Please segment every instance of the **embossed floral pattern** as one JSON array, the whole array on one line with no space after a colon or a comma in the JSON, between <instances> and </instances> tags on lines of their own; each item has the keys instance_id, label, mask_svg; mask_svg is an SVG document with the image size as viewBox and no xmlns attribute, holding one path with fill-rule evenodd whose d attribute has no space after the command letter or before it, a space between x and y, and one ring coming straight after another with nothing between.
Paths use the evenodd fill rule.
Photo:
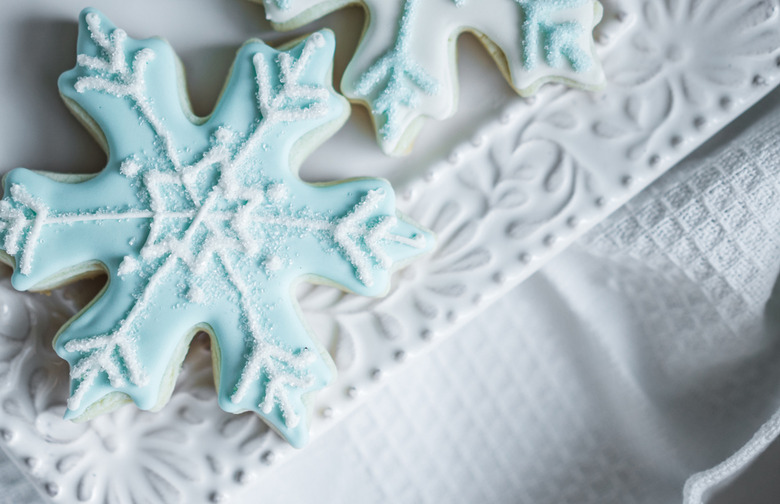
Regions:
<instances>
[{"instance_id":1,"label":"embossed floral pattern","mask_svg":"<svg viewBox=\"0 0 780 504\"><path fill-rule=\"evenodd\" d=\"M604 138L634 137L634 141L628 148L629 158L636 159L647 153L656 131L682 109L683 103L703 109L714 105L729 109L733 105L730 94L749 85L760 85L764 78L751 72L752 63L755 58L770 54L780 45L780 34L777 29L778 19L778 3L773 0L753 0L741 2L703 2L691 0L683 0L675 2L642 1L638 14L644 19L640 27L628 36L628 49L605 63L605 70L614 87L628 91L623 111L593 124L593 133ZM707 118L696 117L696 127L702 127ZM678 144L683 139L676 137L670 140Z\"/></svg>"}]
</instances>

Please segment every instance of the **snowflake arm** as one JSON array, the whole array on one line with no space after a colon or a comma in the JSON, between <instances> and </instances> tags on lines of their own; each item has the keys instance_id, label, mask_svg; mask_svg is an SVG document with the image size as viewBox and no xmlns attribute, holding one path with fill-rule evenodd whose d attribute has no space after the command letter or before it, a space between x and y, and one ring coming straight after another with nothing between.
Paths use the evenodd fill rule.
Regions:
<instances>
[{"instance_id":1,"label":"snowflake arm","mask_svg":"<svg viewBox=\"0 0 780 504\"><path fill-rule=\"evenodd\" d=\"M81 421L130 401L144 409L159 409L167 401L190 340L198 330L211 334L218 363L220 405L229 411L255 411L296 447L306 442L311 395L333 378L333 366L300 319L291 293L295 282L309 278L375 296L388 288L390 271L400 263L432 249L432 235L396 215L391 188L382 180L365 179L324 186L307 185L295 176L296 163L342 124L349 107L329 84L335 38L328 32L315 33L288 51L277 51L256 40L241 47L220 101L210 117L200 120L181 108L176 59L170 47L159 39L133 40L96 11L88 9L82 14L76 67L60 77L60 91L76 114L109 149L106 168L93 178L61 180L18 168L6 177L0 209L0 246L5 260L15 266L14 286L24 289L58 285L98 269L108 272L106 291L57 334L54 348L71 365L71 395L66 416Z\"/></svg>"},{"instance_id":2,"label":"snowflake arm","mask_svg":"<svg viewBox=\"0 0 780 504\"><path fill-rule=\"evenodd\" d=\"M577 72L586 72L592 64L594 59L590 53L583 48L581 41L588 38L586 27L579 23L571 21L561 21L556 18L556 14L563 10L580 8L592 4L591 0L558 0L554 2L547 0L513 0L522 8L523 18L522 29L523 65L526 70L532 70L543 62L552 68L562 68L565 60ZM600 19L598 14L596 22Z\"/></svg>"},{"instance_id":3,"label":"snowflake arm","mask_svg":"<svg viewBox=\"0 0 780 504\"><path fill-rule=\"evenodd\" d=\"M433 236L412 223L395 211L395 199L392 189L388 183L377 184L373 179L355 180L349 185L334 185L314 186L310 189L313 194L319 193L329 200L344 202L337 218L333 219L331 237L324 242L327 251L308 274L321 279L326 283L333 283L334 271L342 280L338 282L339 288L367 296L381 296L388 290L390 285L390 272L412 259L433 242ZM355 275L347 275L348 271L352 271Z\"/></svg>"},{"instance_id":4,"label":"snowflake arm","mask_svg":"<svg viewBox=\"0 0 780 504\"><path fill-rule=\"evenodd\" d=\"M132 400L143 409L152 409L158 404L163 371L174 349L165 347L172 341L162 338L153 325L157 317L147 309L142 313L132 310L137 304L131 295L145 286L141 278L134 277L128 280L110 279L106 288L84 313L71 321L56 336L54 346L62 356L71 362L71 395L68 401L67 418L84 420L92 417L105 402L114 402L118 405ZM155 357L162 362L150 362L150 356L140 354L142 345L149 345L151 341L155 348ZM150 334L150 342L144 341L144 334ZM121 317L120 324L116 323L115 317Z\"/></svg>"},{"instance_id":5,"label":"snowflake arm","mask_svg":"<svg viewBox=\"0 0 780 504\"><path fill-rule=\"evenodd\" d=\"M94 252L96 246L106 251L107 255L121 253L130 242L138 243L145 235L143 216L148 214L126 184L105 172L90 178L75 176L72 183L58 181L59 176L40 174L24 169L15 169L3 178L5 197L0 203L0 247L5 253L5 262L16 267L12 276L12 284L19 290L45 290L61 285L75 269L85 273L108 271L107 265L96 259ZM105 201L104 194L107 189L124 198L124 205ZM69 250L67 256L61 252L65 249Z\"/></svg>"},{"instance_id":6,"label":"snowflake arm","mask_svg":"<svg viewBox=\"0 0 780 504\"><path fill-rule=\"evenodd\" d=\"M244 289L242 317L246 317L247 326L251 328L245 335L244 345L224 347L219 355L219 374L218 387L221 407L228 412L256 411L276 430L283 433L293 446L301 446L306 443L308 435L307 425L310 414L308 397L312 392L324 387L335 374L335 369L325 350L314 340L300 337L308 332L293 303L266 303L273 296L281 300L290 294L279 285L271 287L271 295L258 296L250 287ZM218 332L224 320L214 320L214 330ZM267 324L272 318L275 323Z\"/></svg>"},{"instance_id":7,"label":"snowflake arm","mask_svg":"<svg viewBox=\"0 0 780 504\"><path fill-rule=\"evenodd\" d=\"M604 74L596 57L591 33L602 14L601 4L594 0L360 0L368 15L362 40L342 79L342 89L347 97L368 106L377 130L377 138L385 153L398 155L408 152L425 118L445 119L455 113L457 100L457 74L455 64L455 45L458 35L464 31L474 32L487 48L512 86L522 95L529 95L546 82L553 81L594 90L604 84ZM268 17L277 29L292 29L348 3L329 0L291 0L282 6L272 0L263 0Z\"/></svg>"},{"instance_id":8,"label":"snowflake arm","mask_svg":"<svg viewBox=\"0 0 780 504\"><path fill-rule=\"evenodd\" d=\"M383 140L392 141L398 138L403 132L403 109L415 109L419 104L420 99L418 90L433 97L438 91L438 82L425 72L421 65L415 61L410 52L411 27L419 0L408 0L404 5L397 38L391 50L380 58L364 73L360 77L355 86L355 92L364 97L368 97L374 120L380 126L378 132Z\"/></svg>"}]
</instances>

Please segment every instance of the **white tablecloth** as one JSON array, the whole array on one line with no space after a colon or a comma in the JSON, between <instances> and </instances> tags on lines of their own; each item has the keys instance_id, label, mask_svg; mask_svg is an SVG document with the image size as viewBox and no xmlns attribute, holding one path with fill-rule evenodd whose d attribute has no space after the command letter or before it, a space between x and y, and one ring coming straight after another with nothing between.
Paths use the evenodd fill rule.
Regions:
<instances>
[{"instance_id":1,"label":"white tablecloth","mask_svg":"<svg viewBox=\"0 0 780 504\"><path fill-rule=\"evenodd\" d=\"M349 418L261 480L247 493L255 503L320 502L610 504L682 502L700 503L713 489L734 476L778 435L780 416L769 422L780 406L778 353L780 286L773 292L780 267L780 90L775 93L533 276L429 354L419 358ZM34 502L34 491L18 469L0 452L0 503ZM728 494L730 500L747 493L738 487ZM771 481L761 481L767 492L778 489ZM761 494L751 487L751 503Z\"/></svg>"}]
</instances>

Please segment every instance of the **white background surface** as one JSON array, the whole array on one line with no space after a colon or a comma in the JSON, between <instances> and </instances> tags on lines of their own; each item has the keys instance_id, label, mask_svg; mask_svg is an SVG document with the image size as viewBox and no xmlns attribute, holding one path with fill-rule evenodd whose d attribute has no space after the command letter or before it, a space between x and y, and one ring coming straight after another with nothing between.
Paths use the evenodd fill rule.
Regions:
<instances>
[{"instance_id":1,"label":"white background surface","mask_svg":"<svg viewBox=\"0 0 780 504\"><path fill-rule=\"evenodd\" d=\"M447 347L423 358L411 368L407 379L399 380L335 431L313 444L308 453L278 468L273 482L257 482L259 502L306 502L321 491L298 483L302 473L347 495L357 482L374 482L360 486L367 501L414 502L421 494L404 493L404 488L421 488L426 482L393 477L394 465L413 465L415 459L430 455L416 451L453 444L455 448L441 457L463 457L469 462L494 455L502 446L468 445L469 425L459 432L459 415L447 408L447 397L429 397L419 390L419 380L427 380L426 371L446 365L441 355L458 356L465 349L479 351L473 340L506 332L519 352L525 343L523 337L541 337L512 331L517 303L532 306L537 293L528 290L542 287L546 275L556 276L555 263L459 333ZM73 1L30 0L6 4L0 24L0 168L2 172L18 166L41 170L84 173L99 170L104 159L100 150L62 105L55 85L58 75L74 65L77 12L86 5ZM92 3L135 37L165 34L184 62L195 112L206 114L217 96L236 49L247 38L261 36L275 40L287 40L291 35L270 34L260 6L240 0L148 0L131 2L104 1ZM453 120L427 128L416 157L400 161L383 157L376 148L367 115L358 107L341 135L374 161L371 166L356 166L326 144L304 166L303 174L312 179L371 174L402 181L405 171L421 163L432 151L445 150L470 133L470 125L494 113L509 89L493 65L471 38L461 42L461 96L461 111ZM514 464L538 465L539 478L543 481L556 469L539 460L511 460L490 470L488 461L481 484L493 481L494 494L449 493L458 488L459 473L441 474L447 464L437 465L442 494L457 502L518 502L518 494L511 491L527 487L509 479ZM780 489L771 477L780 466L780 449L775 448L759 465L723 494L720 504L735 502L778 502ZM354 49L361 28L352 24L361 18L360 10L350 9L317 24L336 27L340 46L336 67L337 76L344 67L346 55ZM425 437L424 428L414 432L393 431L395 425L414 425L414 396L423 406L441 400L443 405L427 409L428 421L441 423L441 429L427 446L412 443ZM682 472L663 467L665 460L656 460L660 485L666 485L667 496L680 495ZM382 416L383 407L394 413L406 407L408 421L395 423ZM780 97L776 91L772 100L761 102L763 107L777 110ZM603 465L609 482L618 466ZM462 463L459 470L474 475L473 464ZM418 500L439 501L437 494L431 493ZM753 122L753 116L737 126L736 132ZM600 403L587 401L588 409L600 409ZM365 456L379 461L375 464L365 464ZM733 450L739 446L738 438L729 442ZM604 502L596 492L592 502ZM728 456L728 448L721 448L721 456ZM567 348L567 340L560 340L561 348ZM667 469L674 477L662 478ZM562 260L576 261L574 254ZM732 137L722 136L721 144ZM411 403L400 400L412 396Z\"/></svg>"}]
</instances>

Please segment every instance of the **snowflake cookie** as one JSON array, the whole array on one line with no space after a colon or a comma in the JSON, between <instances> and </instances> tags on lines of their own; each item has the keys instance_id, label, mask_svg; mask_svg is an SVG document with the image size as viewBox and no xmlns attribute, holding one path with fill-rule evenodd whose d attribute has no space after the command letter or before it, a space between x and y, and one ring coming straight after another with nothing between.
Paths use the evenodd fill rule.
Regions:
<instances>
[{"instance_id":1,"label":"snowflake cookie","mask_svg":"<svg viewBox=\"0 0 780 504\"><path fill-rule=\"evenodd\" d=\"M486 47L513 88L523 96L531 95L543 83L554 81L588 89L597 89L603 85L604 79L602 68L595 55L592 32L602 15L602 5L596 0L262 0L268 17L277 29L292 29L347 5L360 4L366 9L367 19L362 40L342 79L341 90L349 98L364 104L371 112L381 147L387 154L403 154L408 152L426 117L444 119L454 114L457 102L456 38L463 31L473 32Z\"/></svg>"},{"instance_id":2,"label":"snowflake cookie","mask_svg":"<svg viewBox=\"0 0 780 504\"><path fill-rule=\"evenodd\" d=\"M4 179L4 197L0 203L0 246L3 260L15 267L11 282L19 290L45 290L96 272L107 272L109 280L101 295L57 333L54 348L70 364L71 390L65 417L82 421L133 400L140 409L159 409L167 402L191 338L201 330L211 335L219 405L228 412L255 411L295 447L307 442L311 394L327 385L335 375L332 361L306 328L293 297L294 284L302 280L332 284L361 295L378 296L388 291L391 269L431 249L434 237L396 213L392 187L381 179L358 179L335 184L307 185L296 176L297 165L310 151L337 130L348 116L349 104L330 85L334 38L330 31L317 32L290 50L278 51L254 40L241 47L218 105L211 116L201 120L185 109L178 61L169 45L161 39L133 40L95 10L87 9L81 14L77 66L60 77L59 88L67 104L100 141L110 156L103 172L86 177L36 173L25 169L12 170Z\"/></svg>"}]
</instances>

